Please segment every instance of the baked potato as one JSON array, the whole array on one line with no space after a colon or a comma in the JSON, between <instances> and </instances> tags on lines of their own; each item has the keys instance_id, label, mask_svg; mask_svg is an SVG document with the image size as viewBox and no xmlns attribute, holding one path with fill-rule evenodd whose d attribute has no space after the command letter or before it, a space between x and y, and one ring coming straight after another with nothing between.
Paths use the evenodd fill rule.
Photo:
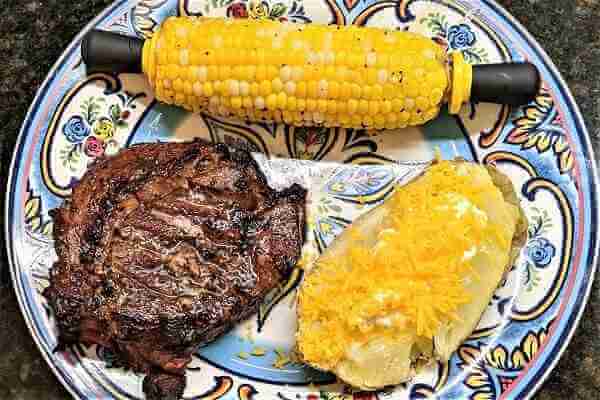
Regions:
<instances>
[{"instance_id":1,"label":"baked potato","mask_svg":"<svg viewBox=\"0 0 600 400\"><path fill-rule=\"evenodd\" d=\"M420 176L408 184L399 188L382 204L354 221L307 270L298 298L297 350L303 361L319 369L333 372L342 380L360 389L371 390L408 381L418 372L418 366L435 359L447 360L475 328L508 266L512 264L526 238L526 222L510 180L494 168L458 160L454 161L436 161Z\"/></svg>"}]
</instances>

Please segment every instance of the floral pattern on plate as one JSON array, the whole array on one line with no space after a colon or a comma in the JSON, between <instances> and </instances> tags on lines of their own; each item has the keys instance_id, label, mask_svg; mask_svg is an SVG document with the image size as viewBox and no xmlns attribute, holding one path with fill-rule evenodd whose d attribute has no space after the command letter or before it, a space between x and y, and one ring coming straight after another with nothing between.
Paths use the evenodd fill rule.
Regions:
<instances>
[{"instance_id":1,"label":"floral pattern on plate","mask_svg":"<svg viewBox=\"0 0 600 400\"><path fill-rule=\"evenodd\" d=\"M239 18L266 18L303 23L332 23L390 27L426 34L451 51L460 51L473 63L529 59L540 67L545 84L534 102L518 109L487 104L468 106L456 117L443 112L428 126L389 132L373 137L362 131L255 124L191 114L156 102L143 77L128 75L86 75L80 62L78 41L69 47L41 89L23 126L10 180L6 226L13 281L26 320L41 351L56 374L77 399L141 398L141 376L116 364L110 352L99 346L78 346L56 353L56 327L41 292L47 284L48 270L55 258L49 212L70 195L70 188L93 162L134 143L196 138L239 145L257 154L271 185L281 187L296 182L310 186L306 256L309 260L318 256L352 220L381 202L393 189L396 180L405 183L415 176L439 149L445 158L459 157L496 166L510 176L530 223L528 242L495 293L476 330L447 363L432 363L410 383L375 393L356 392L325 375L293 361L296 289L303 275L296 272L279 289L270 294L256 316L197 353L189 367L186 399L423 399L428 397L485 399L530 397L559 357L583 309L594 271L597 251L597 180L588 140L579 113L552 64L515 21L490 0L314 0L117 0L92 25L148 38L169 15L200 15ZM244 359L238 353L251 353L257 346L264 350Z\"/></svg>"}]
</instances>

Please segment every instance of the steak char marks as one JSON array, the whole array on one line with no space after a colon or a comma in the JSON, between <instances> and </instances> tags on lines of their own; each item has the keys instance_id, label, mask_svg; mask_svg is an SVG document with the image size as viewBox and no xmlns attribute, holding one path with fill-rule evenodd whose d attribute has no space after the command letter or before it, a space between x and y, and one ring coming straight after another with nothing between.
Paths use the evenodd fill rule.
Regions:
<instances>
[{"instance_id":1,"label":"steak char marks","mask_svg":"<svg viewBox=\"0 0 600 400\"><path fill-rule=\"evenodd\" d=\"M185 384L185 369L194 351L231 328L234 324L255 312L266 294L285 278L299 258L304 236L305 190L295 185L279 193L270 188L255 162L248 153L224 145L195 141L190 143L165 143L136 145L111 158L100 159L92 166L73 190L72 197L53 212L58 260L51 269L50 285L44 292L55 314L62 346L76 342L95 343L111 348L122 360L136 371L147 373L143 387L149 399L181 398Z\"/></svg>"}]
</instances>

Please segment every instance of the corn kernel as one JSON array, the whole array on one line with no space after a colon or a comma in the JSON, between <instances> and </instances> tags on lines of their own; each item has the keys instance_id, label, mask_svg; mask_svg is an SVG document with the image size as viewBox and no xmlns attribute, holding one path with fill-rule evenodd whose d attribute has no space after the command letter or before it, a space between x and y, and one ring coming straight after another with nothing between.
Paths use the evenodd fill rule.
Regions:
<instances>
[{"instance_id":1,"label":"corn kernel","mask_svg":"<svg viewBox=\"0 0 600 400\"><path fill-rule=\"evenodd\" d=\"M190 95L192 92L192 86L190 82L188 81L184 81L183 84L183 93L187 95Z\"/></svg>"},{"instance_id":2,"label":"corn kernel","mask_svg":"<svg viewBox=\"0 0 600 400\"><path fill-rule=\"evenodd\" d=\"M317 111L324 113L326 112L328 108L328 104L327 100L323 99L319 99L318 101L317 99Z\"/></svg>"},{"instance_id":3,"label":"corn kernel","mask_svg":"<svg viewBox=\"0 0 600 400\"><path fill-rule=\"evenodd\" d=\"M407 98L408 97L414 98L418 96L419 94L419 85L417 81L413 80L409 80L406 85L405 88Z\"/></svg>"},{"instance_id":4,"label":"corn kernel","mask_svg":"<svg viewBox=\"0 0 600 400\"><path fill-rule=\"evenodd\" d=\"M256 66L254 65L248 65L244 67L244 79L248 81L252 81L255 80L256 76Z\"/></svg>"},{"instance_id":5,"label":"corn kernel","mask_svg":"<svg viewBox=\"0 0 600 400\"><path fill-rule=\"evenodd\" d=\"M287 96L285 93L281 92L277 95L277 108L282 109L283 109L286 107L287 101Z\"/></svg>"},{"instance_id":6,"label":"corn kernel","mask_svg":"<svg viewBox=\"0 0 600 400\"><path fill-rule=\"evenodd\" d=\"M176 92L174 93L182 92L183 82L181 79L178 78L172 82L173 84L173 90Z\"/></svg>"},{"instance_id":7,"label":"corn kernel","mask_svg":"<svg viewBox=\"0 0 600 400\"><path fill-rule=\"evenodd\" d=\"M374 84L372 88L371 98L375 100L378 100L383 98L383 88L381 85L377 84Z\"/></svg>"},{"instance_id":8,"label":"corn kernel","mask_svg":"<svg viewBox=\"0 0 600 400\"><path fill-rule=\"evenodd\" d=\"M317 81L309 81L307 85L307 97L312 98L317 98L318 96L318 85Z\"/></svg>"},{"instance_id":9,"label":"corn kernel","mask_svg":"<svg viewBox=\"0 0 600 400\"><path fill-rule=\"evenodd\" d=\"M263 81L267 79L267 70L264 64L259 64L256 68L255 75L256 81Z\"/></svg>"},{"instance_id":10,"label":"corn kernel","mask_svg":"<svg viewBox=\"0 0 600 400\"><path fill-rule=\"evenodd\" d=\"M378 71L374 68L367 68L366 74L367 82L368 85L374 85L378 80Z\"/></svg>"},{"instance_id":11,"label":"corn kernel","mask_svg":"<svg viewBox=\"0 0 600 400\"><path fill-rule=\"evenodd\" d=\"M329 84L327 80L321 79L318 83L318 97L321 98L327 98L328 96L328 90Z\"/></svg>"},{"instance_id":12,"label":"corn kernel","mask_svg":"<svg viewBox=\"0 0 600 400\"><path fill-rule=\"evenodd\" d=\"M415 101L417 109L422 110L426 110L429 106L429 102L427 98L422 96L418 97L417 97Z\"/></svg>"},{"instance_id":13,"label":"corn kernel","mask_svg":"<svg viewBox=\"0 0 600 400\"><path fill-rule=\"evenodd\" d=\"M303 111L305 110L307 106L306 105L306 100L302 98L298 98L297 101L297 105L296 107L298 111Z\"/></svg>"},{"instance_id":14,"label":"corn kernel","mask_svg":"<svg viewBox=\"0 0 600 400\"><path fill-rule=\"evenodd\" d=\"M238 109L242 107L242 98L238 96L233 96L230 101L231 103L231 107L235 109Z\"/></svg>"},{"instance_id":15,"label":"corn kernel","mask_svg":"<svg viewBox=\"0 0 600 400\"><path fill-rule=\"evenodd\" d=\"M358 84L354 83L352 84L351 85L351 96L352 98L357 99L361 98L362 94L362 90L360 86Z\"/></svg>"},{"instance_id":16,"label":"corn kernel","mask_svg":"<svg viewBox=\"0 0 600 400\"><path fill-rule=\"evenodd\" d=\"M287 101L287 109L291 111L295 111L297 108L297 100L296 98L292 96L288 96Z\"/></svg>"},{"instance_id":17,"label":"corn kernel","mask_svg":"<svg viewBox=\"0 0 600 400\"><path fill-rule=\"evenodd\" d=\"M381 52L377 54L376 67L380 68L381 70L385 70L388 68L389 60L389 56L386 52Z\"/></svg>"},{"instance_id":18,"label":"corn kernel","mask_svg":"<svg viewBox=\"0 0 600 400\"><path fill-rule=\"evenodd\" d=\"M213 108L217 108L220 104L220 98L217 96L211 96L209 99L209 106Z\"/></svg>"},{"instance_id":19,"label":"corn kernel","mask_svg":"<svg viewBox=\"0 0 600 400\"><path fill-rule=\"evenodd\" d=\"M350 98L351 92L351 84L347 82L344 82L340 84L340 87L339 98L343 99L347 99Z\"/></svg>"},{"instance_id":20,"label":"corn kernel","mask_svg":"<svg viewBox=\"0 0 600 400\"><path fill-rule=\"evenodd\" d=\"M266 106L264 98L260 96L259 96L254 99L254 104L257 110L263 110L265 107Z\"/></svg>"},{"instance_id":21,"label":"corn kernel","mask_svg":"<svg viewBox=\"0 0 600 400\"><path fill-rule=\"evenodd\" d=\"M362 98L368 100L372 99L373 91L371 86L365 85L362 89Z\"/></svg>"},{"instance_id":22,"label":"corn kernel","mask_svg":"<svg viewBox=\"0 0 600 400\"><path fill-rule=\"evenodd\" d=\"M227 91L230 96L239 96L240 94L240 86L238 81L236 80L230 80L228 81L227 82Z\"/></svg>"},{"instance_id":23,"label":"corn kernel","mask_svg":"<svg viewBox=\"0 0 600 400\"><path fill-rule=\"evenodd\" d=\"M260 89L260 85L256 82L254 82L250 84L250 95L254 97L258 96L259 94Z\"/></svg>"},{"instance_id":24,"label":"corn kernel","mask_svg":"<svg viewBox=\"0 0 600 400\"><path fill-rule=\"evenodd\" d=\"M350 116L347 114L343 113L339 115L339 119L342 126L348 126L350 123Z\"/></svg>"},{"instance_id":25,"label":"corn kernel","mask_svg":"<svg viewBox=\"0 0 600 400\"><path fill-rule=\"evenodd\" d=\"M369 114L374 115L378 113L380 109L379 101L375 100L371 100L373 101L369 101L368 106L368 110Z\"/></svg>"},{"instance_id":26,"label":"corn kernel","mask_svg":"<svg viewBox=\"0 0 600 400\"><path fill-rule=\"evenodd\" d=\"M282 91L283 89L283 84L281 80L282 79L276 78L272 80L272 90L277 93Z\"/></svg>"},{"instance_id":27,"label":"corn kernel","mask_svg":"<svg viewBox=\"0 0 600 400\"><path fill-rule=\"evenodd\" d=\"M200 82L205 82L207 79L208 74L206 66L201 66L197 68L196 77Z\"/></svg>"},{"instance_id":28,"label":"corn kernel","mask_svg":"<svg viewBox=\"0 0 600 400\"><path fill-rule=\"evenodd\" d=\"M392 110L392 102L388 100L385 100L381 102L381 112L386 114L391 112Z\"/></svg>"},{"instance_id":29,"label":"corn kernel","mask_svg":"<svg viewBox=\"0 0 600 400\"><path fill-rule=\"evenodd\" d=\"M308 98L306 101L306 110L311 111L311 112L316 110L317 106L317 101L313 98Z\"/></svg>"},{"instance_id":30,"label":"corn kernel","mask_svg":"<svg viewBox=\"0 0 600 400\"><path fill-rule=\"evenodd\" d=\"M282 113L283 121L287 124L292 124L294 119L293 116L293 115L290 111L284 110Z\"/></svg>"},{"instance_id":31,"label":"corn kernel","mask_svg":"<svg viewBox=\"0 0 600 400\"><path fill-rule=\"evenodd\" d=\"M377 61L377 57L375 52L370 52L365 55L365 63L367 67L373 67L375 66Z\"/></svg>"},{"instance_id":32,"label":"corn kernel","mask_svg":"<svg viewBox=\"0 0 600 400\"><path fill-rule=\"evenodd\" d=\"M205 82L203 85L203 90L202 90L205 96L209 97L213 95L214 92L212 84L209 82Z\"/></svg>"},{"instance_id":33,"label":"corn kernel","mask_svg":"<svg viewBox=\"0 0 600 400\"><path fill-rule=\"evenodd\" d=\"M337 69L333 66L330 65L325 68L325 71L323 77L329 81L334 80L337 78Z\"/></svg>"},{"instance_id":34,"label":"corn kernel","mask_svg":"<svg viewBox=\"0 0 600 400\"><path fill-rule=\"evenodd\" d=\"M169 65L166 72L167 78L171 79L169 80L176 80L179 74L179 67L176 65Z\"/></svg>"},{"instance_id":35,"label":"corn kernel","mask_svg":"<svg viewBox=\"0 0 600 400\"><path fill-rule=\"evenodd\" d=\"M440 103L442 99L443 95L443 94L442 90L438 88L434 88L431 92L429 96L429 99L432 105L436 105Z\"/></svg>"},{"instance_id":36,"label":"corn kernel","mask_svg":"<svg viewBox=\"0 0 600 400\"><path fill-rule=\"evenodd\" d=\"M280 78L282 82L286 82L292 79L292 69L290 66L286 65L280 69Z\"/></svg>"},{"instance_id":37,"label":"corn kernel","mask_svg":"<svg viewBox=\"0 0 600 400\"><path fill-rule=\"evenodd\" d=\"M217 79L218 79L218 67L214 65L209 65L207 68L207 80L209 81L213 81Z\"/></svg>"},{"instance_id":38,"label":"corn kernel","mask_svg":"<svg viewBox=\"0 0 600 400\"><path fill-rule=\"evenodd\" d=\"M294 81L300 81L303 77L304 73L303 68L299 66L296 66L292 68L291 77Z\"/></svg>"},{"instance_id":39,"label":"corn kernel","mask_svg":"<svg viewBox=\"0 0 600 400\"><path fill-rule=\"evenodd\" d=\"M358 103L358 107L357 111L361 114L365 114L368 112L369 108L369 103L367 100L361 99Z\"/></svg>"},{"instance_id":40,"label":"corn kernel","mask_svg":"<svg viewBox=\"0 0 600 400\"><path fill-rule=\"evenodd\" d=\"M307 86L305 82L301 81L302 82L298 82L296 86L296 95L298 98L302 98L306 97L307 93Z\"/></svg>"},{"instance_id":41,"label":"corn kernel","mask_svg":"<svg viewBox=\"0 0 600 400\"><path fill-rule=\"evenodd\" d=\"M270 94L272 93L272 86L271 82L267 80L263 80L260 84L259 92L262 96L266 97Z\"/></svg>"},{"instance_id":42,"label":"corn kernel","mask_svg":"<svg viewBox=\"0 0 600 400\"><path fill-rule=\"evenodd\" d=\"M277 95L273 94L269 94L266 99L266 106L268 110L275 110L277 106Z\"/></svg>"},{"instance_id":43,"label":"corn kernel","mask_svg":"<svg viewBox=\"0 0 600 400\"><path fill-rule=\"evenodd\" d=\"M213 84L213 89L216 94L222 94L224 93L225 85L220 82L222 81L214 81Z\"/></svg>"},{"instance_id":44,"label":"corn kernel","mask_svg":"<svg viewBox=\"0 0 600 400\"><path fill-rule=\"evenodd\" d=\"M347 109L350 114L352 114L356 112L358 108L358 102L356 99L352 98L347 102Z\"/></svg>"},{"instance_id":45,"label":"corn kernel","mask_svg":"<svg viewBox=\"0 0 600 400\"><path fill-rule=\"evenodd\" d=\"M247 81L242 81L240 82L239 83L239 91L240 95L244 96L248 96L250 91L250 86Z\"/></svg>"},{"instance_id":46,"label":"corn kernel","mask_svg":"<svg viewBox=\"0 0 600 400\"><path fill-rule=\"evenodd\" d=\"M339 83L335 81L331 81L330 83L329 81L328 93L329 97L333 99L337 99L339 96L340 91L340 87Z\"/></svg>"},{"instance_id":47,"label":"corn kernel","mask_svg":"<svg viewBox=\"0 0 600 400\"><path fill-rule=\"evenodd\" d=\"M335 100L327 100L327 111L330 113L335 114L337 111L337 104Z\"/></svg>"},{"instance_id":48,"label":"corn kernel","mask_svg":"<svg viewBox=\"0 0 600 400\"><path fill-rule=\"evenodd\" d=\"M267 78L271 80L275 79L279 74L279 70L273 65L269 65L267 68Z\"/></svg>"},{"instance_id":49,"label":"corn kernel","mask_svg":"<svg viewBox=\"0 0 600 400\"><path fill-rule=\"evenodd\" d=\"M203 87L201 83L199 82L195 82L193 85L192 89L194 94L199 97L201 97L203 94Z\"/></svg>"},{"instance_id":50,"label":"corn kernel","mask_svg":"<svg viewBox=\"0 0 600 400\"><path fill-rule=\"evenodd\" d=\"M235 79L239 80L243 80L244 78L244 67L240 65L237 65L232 68L232 77Z\"/></svg>"}]
</instances>

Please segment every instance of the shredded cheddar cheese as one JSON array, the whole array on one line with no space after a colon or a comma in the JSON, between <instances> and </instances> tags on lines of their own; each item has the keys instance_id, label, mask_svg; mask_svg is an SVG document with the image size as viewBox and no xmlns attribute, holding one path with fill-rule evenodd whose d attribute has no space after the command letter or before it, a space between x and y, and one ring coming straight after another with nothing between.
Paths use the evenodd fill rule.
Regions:
<instances>
[{"instance_id":1,"label":"shredded cheddar cheese","mask_svg":"<svg viewBox=\"0 0 600 400\"><path fill-rule=\"evenodd\" d=\"M439 161L433 165L418 179L396 191L388 201L389 214L374 237L366 237L357 229L350 227L349 237L351 242L345 257L323 257L317 260L312 272L307 276L300 293L299 310L301 321L298 332L299 349L304 359L326 369L332 368L347 355L349 348L366 343L375 335L391 339L409 336L419 340L431 340L442 324L457 320L459 307L470 301L471 297L465 288L466 282L478 278L471 261L492 242L509 249L513 231L491 222L486 210L491 200L504 204L501 192L493 183L485 168L473 164Z\"/></svg>"}]
</instances>

